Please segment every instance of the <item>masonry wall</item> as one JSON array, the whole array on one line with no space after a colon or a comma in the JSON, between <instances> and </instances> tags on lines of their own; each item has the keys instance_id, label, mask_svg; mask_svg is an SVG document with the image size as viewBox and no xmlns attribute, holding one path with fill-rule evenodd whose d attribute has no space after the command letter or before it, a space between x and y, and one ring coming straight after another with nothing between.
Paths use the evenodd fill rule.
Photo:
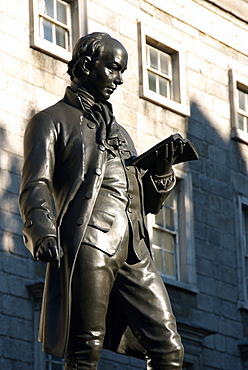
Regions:
<instances>
[{"instance_id":1,"label":"masonry wall","mask_svg":"<svg viewBox=\"0 0 248 370\"><path fill-rule=\"evenodd\" d=\"M237 233L237 194L248 196L248 158L247 145L231 139L231 126L228 69L233 68L245 76L248 71L248 52L247 45L248 27L247 22L215 6L210 1L196 0L158 2L141 0L97 1L87 1L88 17L88 31L106 31L123 43L129 54L129 66L124 75L124 85L118 89L112 99L116 119L128 129L140 153L173 132L178 132L192 140L199 152L200 160L189 165L193 181L194 228L197 283L198 292L194 293L169 286L168 288L175 314L179 322L208 330L215 334L207 336L200 345L202 369L242 370L243 366L238 345L247 342L247 311L238 309L239 298L237 253L239 240ZM31 48L29 41L29 4L27 0L15 0L0 3L1 57L0 112L0 261L0 368L7 370L34 370L34 299L26 285L44 279L44 265L34 261L22 243L21 231L22 225L18 208L18 198L22 156L23 133L27 122L34 113L54 103L62 97L69 80L66 74L66 63ZM191 112L190 117L186 118L145 100L139 97L138 21L148 25L183 45L185 50L187 89ZM117 369L127 369L144 368L144 364L134 360L104 353L100 368ZM198 349L199 343L191 343L187 348Z\"/></svg>"}]
</instances>

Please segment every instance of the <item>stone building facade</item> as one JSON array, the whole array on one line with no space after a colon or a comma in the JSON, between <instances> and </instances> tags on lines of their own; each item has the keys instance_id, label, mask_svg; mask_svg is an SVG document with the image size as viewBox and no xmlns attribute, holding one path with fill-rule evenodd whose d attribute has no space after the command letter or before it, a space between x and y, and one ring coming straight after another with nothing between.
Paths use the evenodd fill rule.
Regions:
<instances>
[{"instance_id":1,"label":"stone building facade","mask_svg":"<svg viewBox=\"0 0 248 370\"><path fill-rule=\"evenodd\" d=\"M66 62L70 57L71 48L79 36L95 31L106 31L123 43L129 54L129 64L124 76L124 85L119 88L112 99L116 118L130 133L140 154L171 134L178 132L192 141L199 151L199 160L175 166L178 183L176 188L157 217L149 216L147 220L152 243L155 262L167 286L185 348L185 369L239 370L248 368L248 45L248 0L71 0L2 0L0 4L1 52L0 113L0 303L0 368L6 370L62 370L62 361L43 355L37 340L39 314L44 277L44 264L34 261L22 243L22 223L18 208L18 198L22 159L23 134L27 122L34 113L52 104L61 98L69 81ZM145 369L144 363L131 358L104 352L98 369Z\"/></svg>"}]
</instances>

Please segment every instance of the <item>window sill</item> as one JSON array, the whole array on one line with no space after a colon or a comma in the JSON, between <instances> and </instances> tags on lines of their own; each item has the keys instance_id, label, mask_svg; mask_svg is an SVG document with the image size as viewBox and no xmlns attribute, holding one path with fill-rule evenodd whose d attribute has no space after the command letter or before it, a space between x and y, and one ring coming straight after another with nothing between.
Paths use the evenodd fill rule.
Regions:
<instances>
[{"instance_id":1,"label":"window sill","mask_svg":"<svg viewBox=\"0 0 248 370\"><path fill-rule=\"evenodd\" d=\"M248 310L248 301L238 301L238 309L243 310Z\"/></svg>"},{"instance_id":2,"label":"window sill","mask_svg":"<svg viewBox=\"0 0 248 370\"><path fill-rule=\"evenodd\" d=\"M190 116L190 105L186 104L179 103L173 100L163 97L156 93L151 91L148 92L143 94L140 97L150 101L154 103L170 110L178 114L186 117Z\"/></svg>"},{"instance_id":3,"label":"window sill","mask_svg":"<svg viewBox=\"0 0 248 370\"><path fill-rule=\"evenodd\" d=\"M233 139L239 141L244 142L242 143L248 144L248 133L245 132L239 129L237 129L233 134Z\"/></svg>"},{"instance_id":4,"label":"window sill","mask_svg":"<svg viewBox=\"0 0 248 370\"><path fill-rule=\"evenodd\" d=\"M31 43L31 47L40 51L51 56L64 62L66 62L70 61L72 56L71 52L68 51L59 46L56 45L50 42L40 38L38 40L36 37L36 40L32 42Z\"/></svg>"},{"instance_id":5,"label":"window sill","mask_svg":"<svg viewBox=\"0 0 248 370\"><path fill-rule=\"evenodd\" d=\"M197 294L199 293L199 289L197 288L195 284L191 284L182 282L175 280L174 280L161 276L163 281L164 282L166 286L170 286L173 287L177 289L183 290L193 294Z\"/></svg>"}]
</instances>

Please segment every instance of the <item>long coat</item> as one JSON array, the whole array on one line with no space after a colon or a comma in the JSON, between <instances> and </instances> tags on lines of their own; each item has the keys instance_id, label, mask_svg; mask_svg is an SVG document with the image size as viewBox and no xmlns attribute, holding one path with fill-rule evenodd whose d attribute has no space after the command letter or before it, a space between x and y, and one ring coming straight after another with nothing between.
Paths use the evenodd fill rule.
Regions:
<instances>
[{"instance_id":1,"label":"long coat","mask_svg":"<svg viewBox=\"0 0 248 370\"><path fill-rule=\"evenodd\" d=\"M64 357L66 353L70 323L71 293L71 284L74 267L78 251L93 209L94 205L104 174L106 162L106 152L97 138L97 123L83 111L76 95L68 87L64 98L54 105L36 114L30 121L27 126L24 138L24 161L20 196L19 201L21 214L24 222L23 237L26 246L34 256L36 242L47 236L57 237L64 253L59 270L48 263L45 282L41 315L39 339L43 344L44 351L58 357ZM119 320L112 309L110 322L107 326L105 348L142 358L143 349L134 338L123 320ZM143 178L145 192L149 191L149 197L145 198L147 212L155 213L159 210L169 191L157 191L149 172ZM132 156L137 155L131 139L122 126L120 128L128 143ZM112 245L110 254L114 252Z\"/></svg>"}]
</instances>

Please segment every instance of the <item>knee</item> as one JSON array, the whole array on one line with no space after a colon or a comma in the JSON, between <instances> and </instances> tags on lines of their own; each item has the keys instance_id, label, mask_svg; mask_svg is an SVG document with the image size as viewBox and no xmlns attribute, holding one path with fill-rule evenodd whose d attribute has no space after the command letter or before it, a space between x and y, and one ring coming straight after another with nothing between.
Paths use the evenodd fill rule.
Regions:
<instances>
[{"instance_id":1,"label":"knee","mask_svg":"<svg viewBox=\"0 0 248 370\"><path fill-rule=\"evenodd\" d=\"M147 361L147 370L171 370L178 369L176 370L182 369L183 364L184 352L184 348L181 342L180 337L175 340L168 345L168 343L160 343L160 345L156 347L152 350L148 352Z\"/></svg>"}]
</instances>

